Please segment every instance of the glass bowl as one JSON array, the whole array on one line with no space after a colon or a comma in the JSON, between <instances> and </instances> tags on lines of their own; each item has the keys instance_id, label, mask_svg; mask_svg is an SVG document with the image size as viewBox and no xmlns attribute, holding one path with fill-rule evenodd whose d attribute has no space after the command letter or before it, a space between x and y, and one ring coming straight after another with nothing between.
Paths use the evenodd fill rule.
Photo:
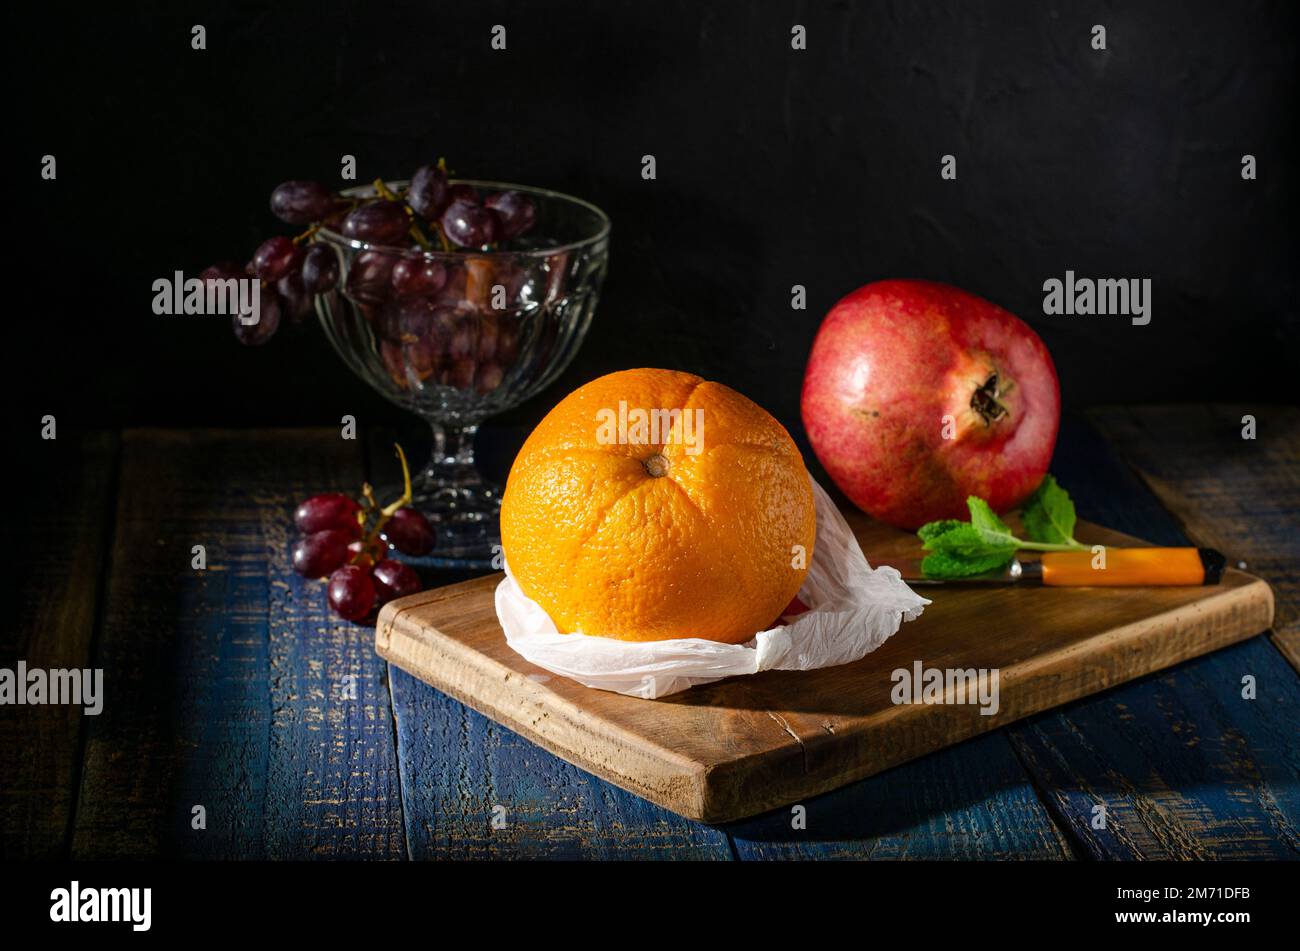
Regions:
<instances>
[{"instance_id":1,"label":"glass bowl","mask_svg":"<svg viewBox=\"0 0 1300 951\"><path fill-rule=\"evenodd\" d=\"M577 198L547 190L497 182L453 180L485 192L515 190L530 196L538 209L534 227L500 251L449 251L370 245L322 227L312 239L337 251L340 277L336 289L316 296L317 311L327 337L348 366L387 399L426 420L433 432L433 452L428 464L413 474L414 503L437 528L438 542L428 562L444 567L490 567L499 542L500 488L482 478L475 465L473 441L481 421L529 399L555 380L573 358L589 325L607 267L609 219L598 207ZM393 287L393 269L429 289L444 281L440 290L399 297ZM345 190L344 197L374 197L374 185ZM393 182L387 186L402 195L407 183Z\"/></svg>"}]
</instances>

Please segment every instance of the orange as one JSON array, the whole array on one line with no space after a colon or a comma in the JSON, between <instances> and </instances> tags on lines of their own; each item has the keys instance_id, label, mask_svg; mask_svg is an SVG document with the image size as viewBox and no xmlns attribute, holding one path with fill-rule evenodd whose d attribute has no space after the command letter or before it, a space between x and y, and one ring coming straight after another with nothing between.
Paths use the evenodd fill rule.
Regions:
<instances>
[{"instance_id":1,"label":"orange","mask_svg":"<svg viewBox=\"0 0 1300 951\"><path fill-rule=\"evenodd\" d=\"M554 407L528 438L511 468L501 510L501 537L506 560L523 592L545 609L560 631L645 641L691 636L738 644L771 625L802 586L815 543L815 510L810 478L792 438L772 416L736 391L687 373L655 369L636 369L609 374L579 388Z\"/></svg>"}]
</instances>

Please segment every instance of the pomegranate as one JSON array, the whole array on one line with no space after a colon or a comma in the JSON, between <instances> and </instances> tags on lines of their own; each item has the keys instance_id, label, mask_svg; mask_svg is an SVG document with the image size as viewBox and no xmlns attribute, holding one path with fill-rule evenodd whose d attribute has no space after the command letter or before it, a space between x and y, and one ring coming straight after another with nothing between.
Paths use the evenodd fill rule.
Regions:
<instances>
[{"instance_id":1,"label":"pomegranate","mask_svg":"<svg viewBox=\"0 0 1300 951\"><path fill-rule=\"evenodd\" d=\"M814 452L834 482L858 507L877 518L909 531L938 518L966 518L966 496L979 495L999 512L1015 507L1036 488L1048 470L1059 426L1060 396L1057 375L1046 347L1034 331L1010 312L968 292L944 284L915 280L887 280L867 284L840 300L823 319L807 363L801 399L802 418Z\"/></svg>"}]
</instances>

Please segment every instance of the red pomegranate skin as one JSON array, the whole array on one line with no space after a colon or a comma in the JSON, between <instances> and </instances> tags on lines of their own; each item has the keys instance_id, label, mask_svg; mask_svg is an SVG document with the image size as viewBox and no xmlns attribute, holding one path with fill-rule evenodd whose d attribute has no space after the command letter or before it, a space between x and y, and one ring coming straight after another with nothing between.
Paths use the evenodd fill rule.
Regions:
<instances>
[{"instance_id":1,"label":"red pomegranate skin","mask_svg":"<svg viewBox=\"0 0 1300 951\"><path fill-rule=\"evenodd\" d=\"M1016 506L1038 486L1049 467L1059 427L1060 395L1057 373L1044 343L1030 327L1008 311L964 290L934 282L897 279L870 283L841 299L822 321L807 364L801 399L802 418L814 452L836 485L865 513L910 532L936 518L968 518L966 496L979 495L1000 513Z\"/></svg>"}]
</instances>

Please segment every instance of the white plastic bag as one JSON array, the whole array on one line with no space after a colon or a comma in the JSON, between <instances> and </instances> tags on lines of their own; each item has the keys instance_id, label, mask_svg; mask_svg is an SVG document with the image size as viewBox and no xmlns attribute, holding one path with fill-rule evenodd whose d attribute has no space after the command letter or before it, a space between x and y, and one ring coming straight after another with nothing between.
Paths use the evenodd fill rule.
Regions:
<instances>
[{"instance_id":1,"label":"white plastic bag","mask_svg":"<svg viewBox=\"0 0 1300 951\"><path fill-rule=\"evenodd\" d=\"M871 568L846 521L823 489L813 480L817 533L812 563L798 597L810 609L783 626L763 631L744 644L726 644L694 637L650 642L632 642L603 637L561 633L543 609L523 593L506 563L505 577L495 592L496 611L510 647L531 663L591 687L651 700L732 676L751 674L770 669L806 670L852 662L873 651L898 630L903 620L915 620L930 601L915 594L892 567Z\"/></svg>"}]
</instances>

